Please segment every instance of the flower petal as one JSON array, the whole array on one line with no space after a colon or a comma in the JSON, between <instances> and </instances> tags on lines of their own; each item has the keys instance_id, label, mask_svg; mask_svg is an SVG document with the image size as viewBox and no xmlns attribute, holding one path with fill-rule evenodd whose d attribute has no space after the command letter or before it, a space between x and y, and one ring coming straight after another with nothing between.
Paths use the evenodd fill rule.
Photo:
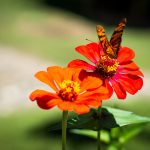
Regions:
<instances>
[{"instance_id":1,"label":"flower petal","mask_svg":"<svg viewBox=\"0 0 150 150\"><path fill-rule=\"evenodd\" d=\"M58 91L58 90L56 86L53 79L51 78L47 72L43 71L40 71L36 73L35 76L36 78L40 80L40 81L45 83L49 85L53 90Z\"/></svg>"},{"instance_id":2,"label":"flower petal","mask_svg":"<svg viewBox=\"0 0 150 150\"><path fill-rule=\"evenodd\" d=\"M91 65L88 63L82 60L79 60L78 59L71 61L68 65L68 67L79 68L87 70L94 70L97 68L95 66Z\"/></svg>"},{"instance_id":3,"label":"flower petal","mask_svg":"<svg viewBox=\"0 0 150 150\"><path fill-rule=\"evenodd\" d=\"M104 100L109 98L109 93L107 88L103 86L102 86L98 88L93 90L88 91L83 93L78 96L76 101L75 102L75 103L80 104L87 104L88 101L92 103L92 101L98 101L99 104L101 100Z\"/></svg>"},{"instance_id":4,"label":"flower petal","mask_svg":"<svg viewBox=\"0 0 150 150\"><path fill-rule=\"evenodd\" d=\"M117 60L118 60L120 64L124 62L127 62L133 59L135 55L134 51L132 49L125 47L121 47L119 51Z\"/></svg>"},{"instance_id":5,"label":"flower petal","mask_svg":"<svg viewBox=\"0 0 150 150\"><path fill-rule=\"evenodd\" d=\"M130 74L139 76L143 77L144 76L142 72L139 70L134 70L124 69L124 68L120 70L119 73L120 74Z\"/></svg>"},{"instance_id":6,"label":"flower petal","mask_svg":"<svg viewBox=\"0 0 150 150\"><path fill-rule=\"evenodd\" d=\"M56 83L58 84L62 82L64 79L63 70L64 69L58 66L51 66L53 67L48 67L47 70L48 73L51 80L52 80Z\"/></svg>"},{"instance_id":7,"label":"flower petal","mask_svg":"<svg viewBox=\"0 0 150 150\"><path fill-rule=\"evenodd\" d=\"M102 81L101 79L97 77L92 75L92 73L90 76L90 73L87 73L87 75L81 83L80 85L81 89L81 92L87 90L89 90L97 88L101 86L103 82Z\"/></svg>"},{"instance_id":8,"label":"flower petal","mask_svg":"<svg viewBox=\"0 0 150 150\"><path fill-rule=\"evenodd\" d=\"M73 109L74 105L74 103L72 102L66 101L62 101L58 103L58 107L62 110L65 111L69 111Z\"/></svg>"},{"instance_id":9,"label":"flower petal","mask_svg":"<svg viewBox=\"0 0 150 150\"><path fill-rule=\"evenodd\" d=\"M84 105L79 104L75 104L77 105L74 105L74 110L77 114L81 114L88 113L90 110L88 106L83 104Z\"/></svg>"},{"instance_id":10,"label":"flower petal","mask_svg":"<svg viewBox=\"0 0 150 150\"><path fill-rule=\"evenodd\" d=\"M110 98L111 97L113 93L113 89L108 80L106 79L104 83L104 86L107 88L108 92L108 96L107 94L108 97L106 98Z\"/></svg>"},{"instance_id":11,"label":"flower petal","mask_svg":"<svg viewBox=\"0 0 150 150\"><path fill-rule=\"evenodd\" d=\"M102 101L100 100L94 100L92 99L85 102L86 105L96 107L96 108L102 105Z\"/></svg>"},{"instance_id":12,"label":"flower petal","mask_svg":"<svg viewBox=\"0 0 150 150\"><path fill-rule=\"evenodd\" d=\"M120 75L120 78L119 76L118 80L120 83L128 93L133 94L134 94L139 90L141 89L143 85L143 81L142 78L135 75Z\"/></svg>"},{"instance_id":13,"label":"flower petal","mask_svg":"<svg viewBox=\"0 0 150 150\"><path fill-rule=\"evenodd\" d=\"M120 64L120 68L124 68L132 70L138 70L140 68L132 61L128 61L128 62Z\"/></svg>"},{"instance_id":14,"label":"flower petal","mask_svg":"<svg viewBox=\"0 0 150 150\"><path fill-rule=\"evenodd\" d=\"M42 90L36 90L32 92L30 96L30 98L33 102L34 101L36 100L39 107L45 109L49 109L55 106L60 101L59 97L55 94Z\"/></svg>"},{"instance_id":15,"label":"flower petal","mask_svg":"<svg viewBox=\"0 0 150 150\"><path fill-rule=\"evenodd\" d=\"M77 51L81 54L87 58L95 64L97 64L100 58L100 52L99 47L100 49L99 44L95 43L90 43L90 44L79 46L75 48L76 50Z\"/></svg>"},{"instance_id":16,"label":"flower petal","mask_svg":"<svg viewBox=\"0 0 150 150\"><path fill-rule=\"evenodd\" d=\"M125 99L126 97L126 92L119 82L116 81L112 79L110 79L110 81L115 92L119 100L120 99Z\"/></svg>"}]
</instances>

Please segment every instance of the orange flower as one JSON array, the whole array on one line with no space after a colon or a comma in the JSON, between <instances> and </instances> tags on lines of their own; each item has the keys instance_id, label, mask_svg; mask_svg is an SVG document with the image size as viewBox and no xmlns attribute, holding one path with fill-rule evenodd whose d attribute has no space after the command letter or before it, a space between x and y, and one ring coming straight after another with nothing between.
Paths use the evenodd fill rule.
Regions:
<instances>
[{"instance_id":1,"label":"orange flower","mask_svg":"<svg viewBox=\"0 0 150 150\"><path fill-rule=\"evenodd\" d=\"M101 105L101 100L103 99L107 99L108 97L108 90L104 87L102 85L102 80L98 78L92 76L88 76L88 75L85 70L74 68L63 68L56 66L51 67L47 68L47 71L41 71L35 74L36 78L50 86L55 92L53 93L47 91L41 90L36 90L31 93L30 98L33 102L34 101L36 100L39 107L43 109L50 109L54 107L54 106L58 106L58 108L65 111L69 111L74 110L76 113L81 114L89 112L89 106L98 107Z\"/></svg>"}]
</instances>

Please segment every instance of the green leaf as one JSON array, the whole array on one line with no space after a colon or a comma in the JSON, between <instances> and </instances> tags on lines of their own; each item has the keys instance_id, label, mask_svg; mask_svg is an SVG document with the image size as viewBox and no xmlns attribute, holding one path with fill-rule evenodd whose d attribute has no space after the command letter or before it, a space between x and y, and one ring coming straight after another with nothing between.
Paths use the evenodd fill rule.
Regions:
<instances>
[{"instance_id":1,"label":"green leaf","mask_svg":"<svg viewBox=\"0 0 150 150\"><path fill-rule=\"evenodd\" d=\"M110 145L109 146L109 149L113 149L111 148L118 149L120 147L121 147L131 139L133 138L142 131L146 124L144 123L138 123L140 124L136 124L128 126L124 126L120 128L121 127L111 129L110 131L104 130L99 131L101 132L100 140L106 144ZM97 139L97 131L95 131L84 129L73 129L72 128L71 133L76 134L83 136L89 137L95 139Z\"/></svg>"},{"instance_id":2,"label":"green leaf","mask_svg":"<svg viewBox=\"0 0 150 150\"><path fill-rule=\"evenodd\" d=\"M67 124L67 128L70 129L88 129L97 131L101 129L105 129L109 130L113 128L120 127L128 125L150 122L150 118L146 117L139 116L131 112L122 110L109 107L102 107L100 110L92 109L91 110L89 113L81 115L75 115L68 120ZM50 130L61 130L61 122L60 122L53 125L51 125Z\"/></svg>"},{"instance_id":3,"label":"green leaf","mask_svg":"<svg viewBox=\"0 0 150 150\"><path fill-rule=\"evenodd\" d=\"M128 126L125 126L125 127L121 129L119 138L119 142L123 144L127 142L128 141L133 138L141 132L145 126L145 123L139 123L141 124L136 124Z\"/></svg>"},{"instance_id":4,"label":"green leaf","mask_svg":"<svg viewBox=\"0 0 150 150\"><path fill-rule=\"evenodd\" d=\"M142 123L146 123L150 122L150 118L137 115L132 112L128 111L126 111L122 110L109 107L104 107L112 114L113 114L114 117L117 124L121 127L127 125Z\"/></svg>"},{"instance_id":5,"label":"green leaf","mask_svg":"<svg viewBox=\"0 0 150 150\"><path fill-rule=\"evenodd\" d=\"M95 139L97 139L97 131L88 130L84 129L80 130L82 129L72 129L71 132L72 133L85 136ZM101 133L100 140L103 141L105 143L109 143L111 139L110 140L109 132L105 130L101 130L100 133L101 131L100 135Z\"/></svg>"},{"instance_id":6,"label":"green leaf","mask_svg":"<svg viewBox=\"0 0 150 150\"><path fill-rule=\"evenodd\" d=\"M99 110L91 109L90 113L89 113L82 115L77 116L69 120L68 121L68 128L75 129L84 129L97 130L95 131L102 129L109 129L113 128L120 127L127 125L142 123L150 122L150 118L146 117L139 116L134 114L134 113L127 111L122 110L109 107L105 107L101 108L100 113Z\"/></svg>"}]
</instances>

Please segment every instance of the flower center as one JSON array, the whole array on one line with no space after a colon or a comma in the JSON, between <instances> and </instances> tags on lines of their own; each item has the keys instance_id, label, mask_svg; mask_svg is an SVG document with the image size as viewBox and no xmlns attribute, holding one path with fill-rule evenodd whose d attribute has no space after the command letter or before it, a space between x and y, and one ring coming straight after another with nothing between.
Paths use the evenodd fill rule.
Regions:
<instances>
[{"instance_id":1,"label":"flower center","mask_svg":"<svg viewBox=\"0 0 150 150\"><path fill-rule=\"evenodd\" d=\"M101 56L101 58L98 65L97 66L96 72L100 74L102 77L107 78L108 78L114 75L115 74L117 69L119 65L119 62L115 59L111 59L110 57L106 56Z\"/></svg>"},{"instance_id":2,"label":"flower center","mask_svg":"<svg viewBox=\"0 0 150 150\"><path fill-rule=\"evenodd\" d=\"M76 98L80 92L80 86L78 82L76 82L69 80L64 80L63 82L59 84L60 90L58 95L64 100L67 101L75 101L76 99Z\"/></svg>"}]
</instances>

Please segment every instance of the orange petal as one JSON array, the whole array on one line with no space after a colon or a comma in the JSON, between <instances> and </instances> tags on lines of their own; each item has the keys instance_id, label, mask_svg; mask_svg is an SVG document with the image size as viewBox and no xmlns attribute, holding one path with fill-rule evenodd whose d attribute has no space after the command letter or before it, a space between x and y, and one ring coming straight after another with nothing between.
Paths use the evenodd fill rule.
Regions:
<instances>
[{"instance_id":1,"label":"orange petal","mask_svg":"<svg viewBox=\"0 0 150 150\"><path fill-rule=\"evenodd\" d=\"M79 83L80 84L85 78L86 76L87 78L87 72L84 70L75 68L78 70L74 70L72 78L72 80Z\"/></svg>"},{"instance_id":2,"label":"orange petal","mask_svg":"<svg viewBox=\"0 0 150 150\"><path fill-rule=\"evenodd\" d=\"M100 100L94 100L92 99L85 102L86 105L96 107L96 108L102 105L102 101Z\"/></svg>"},{"instance_id":3,"label":"orange petal","mask_svg":"<svg viewBox=\"0 0 150 150\"><path fill-rule=\"evenodd\" d=\"M59 99L51 99L53 100L48 101L50 100L45 101L47 100L37 100L37 103L40 108L45 109L50 109L57 105L61 100Z\"/></svg>"},{"instance_id":4,"label":"orange petal","mask_svg":"<svg viewBox=\"0 0 150 150\"><path fill-rule=\"evenodd\" d=\"M56 83L57 83L58 86L60 82L61 83L64 79L63 68L62 68L58 66L51 66L53 67L48 67L47 70L48 74L51 79L52 80Z\"/></svg>"},{"instance_id":5,"label":"orange petal","mask_svg":"<svg viewBox=\"0 0 150 150\"><path fill-rule=\"evenodd\" d=\"M60 104L59 102L57 106L62 110L65 111L69 111L73 109L74 105L74 103L73 102L65 101L61 101Z\"/></svg>"},{"instance_id":6,"label":"orange petal","mask_svg":"<svg viewBox=\"0 0 150 150\"><path fill-rule=\"evenodd\" d=\"M87 77L84 77L86 78L82 81L80 87L81 85L81 91L83 91L97 88L101 86L103 82L102 81L101 79L95 76L91 76L87 75Z\"/></svg>"},{"instance_id":7,"label":"orange petal","mask_svg":"<svg viewBox=\"0 0 150 150\"><path fill-rule=\"evenodd\" d=\"M85 92L78 96L75 102L75 103L80 104L87 104L87 101L91 101L89 102L95 101L93 102L98 101L98 103L102 100L108 99L110 96L109 97L109 92L107 88L102 86L101 87L96 89Z\"/></svg>"},{"instance_id":8,"label":"orange petal","mask_svg":"<svg viewBox=\"0 0 150 150\"><path fill-rule=\"evenodd\" d=\"M82 69L74 68L69 68L67 67L63 69L63 72L64 80L72 80L73 74L76 73L80 73L78 72Z\"/></svg>"},{"instance_id":9,"label":"orange petal","mask_svg":"<svg viewBox=\"0 0 150 150\"><path fill-rule=\"evenodd\" d=\"M99 95L99 99L101 100L105 100L109 98L110 98L110 97L112 94L112 87L110 90L108 87L102 86L98 88L97 89L96 91ZM107 84L107 86L108 86L108 85Z\"/></svg>"},{"instance_id":10,"label":"orange petal","mask_svg":"<svg viewBox=\"0 0 150 150\"><path fill-rule=\"evenodd\" d=\"M45 109L49 109L55 106L60 101L59 97L55 94L42 90L36 90L32 92L30 96L30 98L33 102L34 101L36 100L39 107Z\"/></svg>"},{"instance_id":11,"label":"orange petal","mask_svg":"<svg viewBox=\"0 0 150 150\"><path fill-rule=\"evenodd\" d=\"M43 82L47 84L53 89L56 91L58 91L58 90L55 84L53 79L49 76L47 72L43 71L40 71L36 73L35 76L36 78Z\"/></svg>"},{"instance_id":12,"label":"orange petal","mask_svg":"<svg viewBox=\"0 0 150 150\"><path fill-rule=\"evenodd\" d=\"M34 91L30 94L29 98L33 101L44 97L46 98L46 96L48 100L49 99L55 98L53 99L59 98L56 94L48 92L49 91L41 90L38 89Z\"/></svg>"},{"instance_id":13,"label":"orange petal","mask_svg":"<svg viewBox=\"0 0 150 150\"><path fill-rule=\"evenodd\" d=\"M81 114L88 113L90 110L88 106L87 105L75 104L74 106L74 110L77 114Z\"/></svg>"}]
</instances>

